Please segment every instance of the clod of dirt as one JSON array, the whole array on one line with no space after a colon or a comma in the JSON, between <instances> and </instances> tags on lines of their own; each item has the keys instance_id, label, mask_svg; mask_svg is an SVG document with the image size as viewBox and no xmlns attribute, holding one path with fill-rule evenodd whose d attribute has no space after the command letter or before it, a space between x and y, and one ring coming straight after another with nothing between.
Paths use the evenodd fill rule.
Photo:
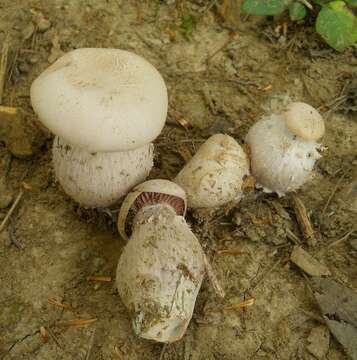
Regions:
<instances>
[{"instance_id":1,"label":"clod of dirt","mask_svg":"<svg viewBox=\"0 0 357 360\"><path fill-rule=\"evenodd\" d=\"M324 359L329 349L330 338L330 334L328 328L325 326L321 325L316 327L312 329L308 338L309 345L307 346L307 350L318 359Z\"/></svg>"},{"instance_id":2,"label":"clod of dirt","mask_svg":"<svg viewBox=\"0 0 357 360\"><path fill-rule=\"evenodd\" d=\"M13 192L7 181L7 174L10 167L11 157L11 156L5 149L2 151L0 151L0 209L8 207L13 199Z\"/></svg>"},{"instance_id":3,"label":"clod of dirt","mask_svg":"<svg viewBox=\"0 0 357 360\"><path fill-rule=\"evenodd\" d=\"M330 279L318 278L314 278L313 281L316 287L314 295L329 328L333 335L340 343L343 347L346 353L353 359L357 359L357 293L346 287Z\"/></svg>"},{"instance_id":4,"label":"clod of dirt","mask_svg":"<svg viewBox=\"0 0 357 360\"><path fill-rule=\"evenodd\" d=\"M40 147L44 141L44 137L36 126L27 118L25 114L21 109L10 107L0 106L0 141L4 142L10 152L15 156L21 158L31 157Z\"/></svg>"},{"instance_id":5,"label":"clod of dirt","mask_svg":"<svg viewBox=\"0 0 357 360\"><path fill-rule=\"evenodd\" d=\"M12 189L8 186L4 178L1 178L0 181L0 209L2 209L8 207L13 199L13 193Z\"/></svg>"},{"instance_id":6,"label":"clod of dirt","mask_svg":"<svg viewBox=\"0 0 357 360\"><path fill-rule=\"evenodd\" d=\"M296 265L309 275L314 276L327 276L331 275L329 269L325 266L321 264L307 252L299 246L295 246L291 255L290 260Z\"/></svg>"}]
</instances>

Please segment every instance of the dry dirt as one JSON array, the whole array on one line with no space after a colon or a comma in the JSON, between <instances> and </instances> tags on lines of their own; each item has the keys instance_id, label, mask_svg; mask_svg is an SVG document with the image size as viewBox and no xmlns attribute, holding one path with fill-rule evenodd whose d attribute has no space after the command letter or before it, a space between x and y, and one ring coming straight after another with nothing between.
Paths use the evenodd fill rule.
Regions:
<instances>
[{"instance_id":1,"label":"dry dirt","mask_svg":"<svg viewBox=\"0 0 357 360\"><path fill-rule=\"evenodd\" d=\"M5 201L19 193L22 181L27 184L25 193L7 228L0 235L0 359L82 359L165 360L315 359L307 349L311 329L318 335L321 317L311 291L309 278L288 260L293 246L292 232L307 251L328 267L335 280L353 289L357 288L357 250L351 246L357 219L356 167L357 129L355 91L349 86L357 72L356 48L339 55L325 46L310 28L289 25L286 37L273 31L276 25L272 20L241 19L235 37L230 32L230 26L219 17L212 1L71 0L0 0L0 45L10 33L9 71L2 105L20 107L34 121L29 96L29 86L37 75L64 52L81 47L110 47L126 49L144 56L158 68L166 80L170 96L170 109L167 126L156 142L156 163L151 177L172 178L195 151L202 140L217 132L229 133L242 143L249 127L264 113L278 108L288 99L306 101L326 112L327 133L323 141L328 148L318 163L314 179L298 192L308 211L316 231L317 247L308 247L298 229L290 197L280 198L250 190L241 203L209 212L190 212L188 219L209 257L227 294L224 300L217 298L208 280L202 287L188 332L180 342L164 346L139 339L133 334L127 313L117 294L114 283L90 283L87 276L110 276L114 278L117 261L125 244L118 236L113 221L115 211L90 211L81 209L65 195L55 180L51 168L51 136L44 134L42 148L27 159L10 157L5 145L1 145L0 180ZM341 346L331 337L326 359L337 360L347 358ZM63 326L64 320L77 319L98 319L86 327ZM257 300L253 306L235 310L221 309L253 297ZM72 307L64 309L48 302L50 298ZM347 237L336 246L328 246L348 233ZM0 222L8 211L7 207L0 210ZM234 250L224 254L219 250Z\"/></svg>"}]
</instances>

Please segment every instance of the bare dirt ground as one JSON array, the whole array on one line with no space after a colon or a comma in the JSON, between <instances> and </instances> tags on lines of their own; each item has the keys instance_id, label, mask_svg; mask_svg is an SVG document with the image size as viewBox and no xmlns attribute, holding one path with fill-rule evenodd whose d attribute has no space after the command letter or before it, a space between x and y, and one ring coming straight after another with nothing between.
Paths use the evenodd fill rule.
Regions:
<instances>
[{"instance_id":1,"label":"bare dirt ground","mask_svg":"<svg viewBox=\"0 0 357 360\"><path fill-rule=\"evenodd\" d=\"M25 159L11 157L5 145L0 145L0 173L3 195L16 197L24 181L27 188L8 226L0 235L0 359L97 359L147 360L315 359L308 349L310 332L323 323L311 290L310 279L288 260L295 240L331 270L332 278L352 289L357 289L357 247L353 247L357 219L356 158L357 143L356 96L352 86L357 74L357 53L354 48L339 55L324 45L309 28L289 26L287 35L274 31L276 23L270 20L241 19L235 37L228 24L220 18L211 1L57 0L46 1L0 0L0 45L10 33L9 68L2 105L21 107L30 120L36 121L30 105L29 88L34 78L64 52L81 47L110 47L126 49L142 55L157 67L167 81L170 97L170 112L165 130L156 142L156 162L151 177L173 178L205 138L217 132L229 133L241 143L250 126L264 113L277 109L289 99L305 101L325 111L327 133L323 140L328 149L318 163L314 179L298 192L307 209L316 232L317 246L308 247L298 228L290 196L282 198L249 190L242 202L223 209L190 212L188 219L210 258L227 295L223 301L217 297L207 280L202 287L187 335L179 342L165 346L138 339L133 333L128 315L115 289L114 283L93 283L86 280L88 276L110 276L114 279L117 261L125 244L118 236L114 223L115 211L100 212L81 209L65 195L55 180L51 168L51 138L48 133L35 141L42 146L31 156ZM336 360L347 358L342 348L331 336L325 359ZM244 309L222 310L228 306L255 297L255 304ZM67 319L98 319L85 327L68 326ZM0 210L0 222L9 210L9 206ZM345 236L336 246L330 244Z\"/></svg>"}]
</instances>

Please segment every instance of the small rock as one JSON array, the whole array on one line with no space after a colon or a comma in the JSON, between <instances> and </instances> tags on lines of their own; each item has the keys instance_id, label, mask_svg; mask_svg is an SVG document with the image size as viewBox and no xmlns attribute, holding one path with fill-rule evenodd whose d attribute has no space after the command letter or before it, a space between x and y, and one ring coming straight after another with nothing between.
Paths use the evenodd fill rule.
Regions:
<instances>
[{"instance_id":1,"label":"small rock","mask_svg":"<svg viewBox=\"0 0 357 360\"><path fill-rule=\"evenodd\" d=\"M350 244L353 249L357 251L357 238L350 240Z\"/></svg>"},{"instance_id":2,"label":"small rock","mask_svg":"<svg viewBox=\"0 0 357 360\"><path fill-rule=\"evenodd\" d=\"M35 64L39 62L39 57L37 55L33 55L28 58L28 62L31 64Z\"/></svg>"},{"instance_id":3,"label":"small rock","mask_svg":"<svg viewBox=\"0 0 357 360\"><path fill-rule=\"evenodd\" d=\"M40 32L44 32L48 30L51 26L51 22L47 19L42 16L44 15L42 15L37 19L36 24L39 31Z\"/></svg>"},{"instance_id":4,"label":"small rock","mask_svg":"<svg viewBox=\"0 0 357 360\"><path fill-rule=\"evenodd\" d=\"M291 254L290 260L308 274L312 276L327 276L331 275L331 274L328 268L320 263L307 252L299 246L295 246Z\"/></svg>"},{"instance_id":5,"label":"small rock","mask_svg":"<svg viewBox=\"0 0 357 360\"><path fill-rule=\"evenodd\" d=\"M30 68L28 64L24 62L22 64L21 62L18 66L19 71L24 74L27 74L30 70Z\"/></svg>"},{"instance_id":6,"label":"small rock","mask_svg":"<svg viewBox=\"0 0 357 360\"><path fill-rule=\"evenodd\" d=\"M307 346L307 350L318 359L324 359L329 349L330 335L328 328L325 326L321 325L316 327L312 329L308 338L309 345Z\"/></svg>"}]
</instances>

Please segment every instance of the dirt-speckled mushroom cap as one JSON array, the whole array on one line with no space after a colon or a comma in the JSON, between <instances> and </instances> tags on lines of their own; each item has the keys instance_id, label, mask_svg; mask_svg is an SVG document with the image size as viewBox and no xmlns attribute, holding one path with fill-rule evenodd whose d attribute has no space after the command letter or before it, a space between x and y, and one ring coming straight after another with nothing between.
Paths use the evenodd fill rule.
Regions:
<instances>
[{"instance_id":1,"label":"dirt-speckled mushroom cap","mask_svg":"<svg viewBox=\"0 0 357 360\"><path fill-rule=\"evenodd\" d=\"M164 203L172 206L178 215L185 216L187 208L187 201L185 191L178 185L168 180L160 179L155 179L153 180L149 180L138 185L127 195L123 202L118 216L118 220L117 224L120 235L126 240L128 240L128 232L130 232L128 220L131 211L133 217L140 209L146 205L161 203Z\"/></svg>"},{"instance_id":2,"label":"dirt-speckled mushroom cap","mask_svg":"<svg viewBox=\"0 0 357 360\"><path fill-rule=\"evenodd\" d=\"M294 102L289 104L285 113L285 121L288 128L293 134L306 140L318 140L324 135L325 131L325 126L324 121L322 117L316 109L309 105L305 103L299 102Z\"/></svg>"},{"instance_id":3,"label":"dirt-speckled mushroom cap","mask_svg":"<svg viewBox=\"0 0 357 360\"><path fill-rule=\"evenodd\" d=\"M126 151L141 147L153 141L160 134L166 119L168 102L167 91L163 78L159 73L148 61L137 55L127 51L117 49L83 48L69 52L60 58L43 72L33 83L31 87L31 100L33 108L42 122L47 128L70 144L95 152Z\"/></svg>"}]
</instances>

